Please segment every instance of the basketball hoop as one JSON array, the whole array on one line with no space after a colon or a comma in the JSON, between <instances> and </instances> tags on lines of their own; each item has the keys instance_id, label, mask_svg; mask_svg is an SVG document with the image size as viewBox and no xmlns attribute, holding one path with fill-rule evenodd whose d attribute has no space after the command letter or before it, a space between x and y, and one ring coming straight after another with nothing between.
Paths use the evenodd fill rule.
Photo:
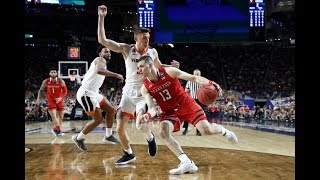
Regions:
<instances>
[{"instance_id":1,"label":"basketball hoop","mask_svg":"<svg viewBox=\"0 0 320 180\"><path fill-rule=\"evenodd\" d=\"M76 74L70 74L68 75L70 80L71 81L75 81L76 77Z\"/></svg>"}]
</instances>

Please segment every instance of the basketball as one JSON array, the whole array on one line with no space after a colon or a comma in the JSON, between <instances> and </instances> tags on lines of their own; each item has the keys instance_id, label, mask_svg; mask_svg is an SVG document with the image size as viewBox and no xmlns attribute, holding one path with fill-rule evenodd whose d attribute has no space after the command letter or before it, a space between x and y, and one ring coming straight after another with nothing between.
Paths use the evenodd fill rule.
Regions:
<instances>
[{"instance_id":1,"label":"basketball","mask_svg":"<svg viewBox=\"0 0 320 180\"><path fill-rule=\"evenodd\" d=\"M204 85L200 87L197 91L197 97L199 101L200 102L205 105L207 105L211 104L218 98L218 94L219 94L217 89L216 89L214 85Z\"/></svg>"}]
</instances>

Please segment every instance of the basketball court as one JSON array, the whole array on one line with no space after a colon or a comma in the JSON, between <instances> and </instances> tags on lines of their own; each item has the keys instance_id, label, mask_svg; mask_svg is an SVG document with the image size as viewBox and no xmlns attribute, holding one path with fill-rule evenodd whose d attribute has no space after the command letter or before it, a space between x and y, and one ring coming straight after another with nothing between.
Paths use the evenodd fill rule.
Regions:
<instances>
[{"instance_id":1,"label":"basketball court","mask_svg":"<svg viewBox=\"0 0 320 180\"><path fill-rule=\"evenodd\" d=\"M147 141L143 134L135 130L135 123L128 123L127 130L137 160L130 164L121 166L117 166L114 164L123 154L121 145L108 144L101 142L105 133L105 125L101 124L95 130L88 134L85 142L89 150L84 152L77 148L71 139L72 135L80 131L87 121L79 120L77 121L64 121L62 130L66 133L63 137L55 138L51 132L52 122L31 123L25 125L25 179L139 179L190 179L194 180L227 179L264 179L295 179L295 136L269 132L227 125L224 126L236 133L239 141L239 144L230 144L227 139L219 135L209 136L196 136L196 130L190 125L189 132L186 136L182 136L182 131L174 133L175 138L179 141L183 149L199 168L197 172L193 174L171 175L168 170L175 168L179 165L179 160L164 144L159 138L158 127L158 122L153 122L153 131L156 135L159 148L156 156L150 157L147 152ZM117 134L114 135L118 138Z\"/></svg>"}]
</instances>

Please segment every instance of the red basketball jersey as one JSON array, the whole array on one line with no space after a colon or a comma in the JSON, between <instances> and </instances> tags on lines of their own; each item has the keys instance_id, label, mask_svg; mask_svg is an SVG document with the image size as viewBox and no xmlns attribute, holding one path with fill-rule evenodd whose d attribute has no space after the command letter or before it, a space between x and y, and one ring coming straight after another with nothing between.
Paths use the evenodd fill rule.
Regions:
<instances>
[{"instance_id":1,"label":"red basketball jersey","mask_svg":"<svg viewBox=\"0 0 320 180\"><path fill-rule=\"evenodd\" d=\"M47 97L49 101L62 96L62 92L63 92L61 84L61 82L60 78L56 78L56 81L54 81L50 78L48 78L46 82L46 85Z\"/></svg>"},{"instance_id":2,"label":"red basketball jersey","mask_svg":"<svg viewBox=\"0 0 320 180\"><path fill-rule=\"evenodd\" d=\"M173 79L167 74L164 68L160 68L158 76L159 80L155 83L151 82L148 78L145 79L144 84L146 88L151 95L157 102L161 109L164 113L168 111L172 110L176 108L180 102L186 98L190 97L187 92L186 93L183 87L182 87L178 78Z\"/></svg>"}]
</instances>

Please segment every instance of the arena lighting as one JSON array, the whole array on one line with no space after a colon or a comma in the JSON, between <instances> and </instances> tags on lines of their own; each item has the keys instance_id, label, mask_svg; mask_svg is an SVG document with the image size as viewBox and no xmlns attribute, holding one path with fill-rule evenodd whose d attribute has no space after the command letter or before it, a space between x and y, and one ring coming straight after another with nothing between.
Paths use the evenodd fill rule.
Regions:
<instances>
[{"instance_id":1,"label":"arena lighting","mask_svg":"<svg viewBox=\"0 0 320 180\"><path fill-rule=\"evenodd\" d=\"M33 35L31 34L25 34L25 38L27 39L28 38L33 38Z\"/></svg>"},{"instance_id":2,"label":"arena lighting","mask_svg":"<svg viewBox=\"0 0 320 180\"><path fill-rule=\"evenodd\" d=\"M171 43L166 44L172 48L174 48L174 45Z\"/></svg>"},{"instance_id":3,"label":"arena lighting","mask_svg":"<svg viewBox=\"0 0 320 180\"><path fill-rule=\"evenodd\" d=\"M295 39L291 39L290 37L290 42L291 44L295 44Z\"/></svg>"}]
</instances>

